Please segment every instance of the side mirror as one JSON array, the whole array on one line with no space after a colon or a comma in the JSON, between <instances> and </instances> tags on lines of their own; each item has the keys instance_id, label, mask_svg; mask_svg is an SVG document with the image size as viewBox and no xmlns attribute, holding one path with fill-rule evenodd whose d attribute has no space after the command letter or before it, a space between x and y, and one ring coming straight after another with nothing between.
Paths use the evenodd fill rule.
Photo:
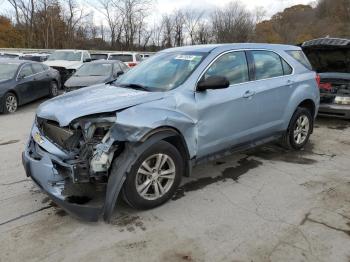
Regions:
<instances>
[{"instance_id":1,"label":"side mirror","mask_svg":"<svg viewBox=\"0 0 350 262\"><path fill-rule=\"evenodd\" d=\"M208 89L221 89L228 88L230 85L229 81L226 77L220 76L211 76L206 79L202 79L198 82L197 87L197 91L204 91Z\"/></svg>"},{"instance_id":2,"label":"side mirror","mask_svg":"<svg viewBox=\"0 0 350 262\"><path fill-rule=\"evenodd\" d=\"M91 58L87 58L82 62L86 63L87 62L91 62L93 60Z\"/></svg>"}]
</instances>

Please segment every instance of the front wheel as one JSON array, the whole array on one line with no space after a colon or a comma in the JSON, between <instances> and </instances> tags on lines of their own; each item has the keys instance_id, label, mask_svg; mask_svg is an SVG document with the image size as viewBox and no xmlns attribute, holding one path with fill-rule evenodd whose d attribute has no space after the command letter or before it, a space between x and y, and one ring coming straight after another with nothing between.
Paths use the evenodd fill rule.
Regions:
<instances>
[{"instance_id":1,"label":"front wheel","mask_svg":"<svg viewBox=\"0 0 350 262\"><path fill-rule=\"evenodd\" d=\"M17 111L18 105L18 101L16 95L15 95L12 93L7 93L4 98L4 106L3 104L4 113L13 113Z\"/></svg>"},{"instance_id":2,"label":"front wheel","mask_svg":"<svg viewBox=\"0 0 350 262\"><path fill-rule=\"evenodd\" d=\"M313 129L313 119L311 114L309 110L305 108L298 108L295 112L290 122L289 127L287 131L284 135L282 139L282 145L286 148L299 150L303 148L308 142Z\"/></svg>"},{"instance_id":3,"label":"front wheel","mask_svg":"<svg viewBox=\"0 0 350 262\"><path fill-rule=\"evenodd\" d=\"M179 185L184 171L184 162L178 150L174 146L167 142L163 141L159 141L144 151L132 166L130 174L127 177L122 192L124 200L131 206L138 209L149 209L161 205L170 199Z\"/></svg>"}]
</instances>

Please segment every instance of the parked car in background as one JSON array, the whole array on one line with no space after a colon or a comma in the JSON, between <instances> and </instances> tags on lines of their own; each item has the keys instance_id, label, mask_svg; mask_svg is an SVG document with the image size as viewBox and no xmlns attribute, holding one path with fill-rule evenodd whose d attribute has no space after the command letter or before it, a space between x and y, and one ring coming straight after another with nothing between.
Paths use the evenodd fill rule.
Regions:
<instances>
[{"instance_id":1,"label":"parked car in background","mask_svg":"<svg viewBox=\"0 0 350 262\"><path fill-rule=\"evenodd\" d=\"M33 53L29 54L25 54L18 59L25 60L27 60L39 62L43 62L47 60L50 55L49 53Z\"/></svg>"},{"instance_id":2,"label":"parked car in background","mask_svg":"<svg viewBox=\"0 0 350 262\"><path fill-rule=\"evenodd\" d=\"M109 60L98 60L88 63L86 63L78 69L76 73L71 76L64 84L66 91L70 91L97 84L106 83L117 79L121 75L125 73L129 68L122 62L115 60L107 61Z\"/></svg>"},{"instance_id":3,"label":"parked car in background","mask_svg":"<svg viewBox=\"0 0 350 262\"><path fill-rule=\"evenodd\" d=\"M45 64L59 71L61 78L62 84L82 66L86 62L90 62L91 58L89 52L84 50L57 50L52 53L44 63Z\"/></svg>"},{"instance_id":4,"label":"parked car in background","mask_svg":"<svg viewBox=\"0 0 350 262\"><path fill-rule=\"evenodd\" d=\"M141 58L140 54L132 52L120 52L116 53L113 53L109 56L108 60L118 60L124 62L127 66L131 68L137 65L142 61L142 56Z\"/></svg>"},{"instance_id":5,"label":"parked car in background","mask_svg":"<svg viewBox=\"0 0 350 262\"><path fill-rule=\"evenodd\" d=\"M24 55L22 53L14 52L0 52L0 59L7 59L5 58L12 59L18 59Z\"/></svg>"},{"instance_id":6,"label":"parked car in background","mask_svg":"<svg viewBox=\"0 0 350 262\"><path fill-rule=\"evenodd\" d=\"M41 63L20 60L6 59L0 59L0 112L9 113L13 113L17 110L18 106L22 105L42 97L48 96L53 97L58 96L58 87L60 83L60 77L58 71L55 70Z\"/></svg>"},{"instance_id":7,"label":"parked car in background","mask_svg":"<svg viewBox=\"0 0 350 262\"><path fill-rule=\"evenodd\" d=\"M92 53L90 54L91 58L92 61L99 60L108 60L108 59L112 53L106 52L101 52L97 53Z\"/></svg>"},{"instance_id":8,"label":"parked car in background","mask_svg":"<svg viewBox=\"0 0 350 262\"><path fill-rule=\"evenodd\" d=\"M321 101L319 113L321 115L347 119L350 119L350 39L326 38L321 38L308 41L302 44L302 47L306 55L310 61L313 68L319 73Z\"/></svg>"},{"instance_id":9,"label":"parked car in background","mask_svg":"<svg viewBox=\"0 0 350 262\"><path fill-rule=\"evenodd\" d=\"M140 55L142 59L143 60L147 59L153 55L154 54L148 53L140 53Z\"/></svg>"},{"instance_id":10,"label":"parked car in background","mask_svg":"<svg viewBox=\"0 0 350 262\"><path fill-rule=\"evenodd\" d=\"M171 198L180 183L182 176L189 176L194 165L278 139L288 149L301 149L306 145L313 130L314 119L318 112L319 94L315 73L290 55L291 51L301 52L300 47L284 45L252 44L224 44L184 47L164 50L151 57L119 78L116 82L86 88L69 93L46 102L39 107L23 157L23 163L27 174L58 204L72 214L95 222L102 213L107 222L111 218L119 193L130 206L140 209L155 208ZM102 195L105 203L97 202L102 186L106 185L106 190Z\"/></svg>"}]
</instances>

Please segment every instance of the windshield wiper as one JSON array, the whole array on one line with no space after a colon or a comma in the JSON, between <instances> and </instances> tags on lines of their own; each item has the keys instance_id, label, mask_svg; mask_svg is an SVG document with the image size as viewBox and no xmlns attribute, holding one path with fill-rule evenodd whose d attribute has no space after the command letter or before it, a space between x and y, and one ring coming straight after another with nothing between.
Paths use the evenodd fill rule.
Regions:
<instances>
[{"instance_id":1,"label":"windshield wiper","mask_svg":"<svg viewBox=\"0 0 350 262\"><path fill-rule=\"evenodd\" d=\"M121 84L117 86L124 87L133 89L145 91L149 91L149 89L145 86L138 84Z\"/></svg>"}]
</instances>

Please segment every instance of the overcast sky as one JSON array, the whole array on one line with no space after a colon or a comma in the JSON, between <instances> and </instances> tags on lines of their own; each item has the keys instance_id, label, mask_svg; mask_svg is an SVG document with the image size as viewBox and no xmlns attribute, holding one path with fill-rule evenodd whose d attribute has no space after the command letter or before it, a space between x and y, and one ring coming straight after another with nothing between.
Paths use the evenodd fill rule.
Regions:
<instances>
[{"instance_id":1,"label":"overcast sky","mask_svg":"<svg viewBox=\"0 0 350 262\"><path fill-rule=\"evenodd\" d=\"M151 14L150 20L157 20L165 13L169 13L174 10L177 9L189 7L199 9L203 9L208 10L212 9L216 7L222 7L233 0L155 0L153 10ZM316 0L241 0L240 2L244 4L248 9L253 10L261 7L265 9L268 18L277 12L282 10L287 7L298 4L310 4ZM95 7L98 1L99 0L77 0L84 6L86 10L92 12L94 16L95 23L100 24L103 17ZM0 12L3 11L10 10L10 7L6 0L0 0Z\"/></svg>"}]
</instances>

